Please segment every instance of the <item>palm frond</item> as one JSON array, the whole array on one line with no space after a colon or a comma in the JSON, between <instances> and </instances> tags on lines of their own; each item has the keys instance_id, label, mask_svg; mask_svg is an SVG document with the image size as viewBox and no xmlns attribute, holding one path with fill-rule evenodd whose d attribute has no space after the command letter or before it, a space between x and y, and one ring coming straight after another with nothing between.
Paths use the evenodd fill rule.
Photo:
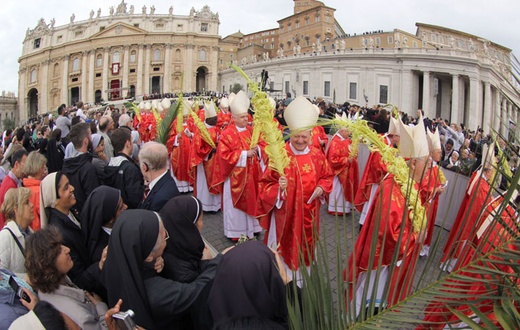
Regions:
<instances>
[{"instance_id":1,"label":"palm frond","mask_svg":"<svg viewBox=\"0 0 520 330\"><path fill-rule=\"evenodd\" d=\"M173 128L173 122L177 115L180 109L180 102L176 102L172 103L169 110L165 111L165 116L157 127L157 141L165 145L166 145L171 133L171 131Z\"/></svg>"}]
</instances>

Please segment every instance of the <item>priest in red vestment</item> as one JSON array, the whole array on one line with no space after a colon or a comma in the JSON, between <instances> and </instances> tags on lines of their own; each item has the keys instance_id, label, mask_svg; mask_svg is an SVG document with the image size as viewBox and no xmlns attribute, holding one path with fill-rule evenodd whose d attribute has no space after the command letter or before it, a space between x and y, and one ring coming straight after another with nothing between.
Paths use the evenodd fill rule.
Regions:
<instances>
[{"instance_id":1,"label":"priest in red vestment","mask_svg":"<svg viewBox=\"0 0 520 330\"><path fill-rule=\"evenodd\" d=\"M359 220L360 226L364 226L368 211L374 200L374 196L379 184L387 173L386 165L384 164L378 151L372 151L370 154L368 159L354 199L354 204L357 210L361 212ZM397 150L400 140L399 121L392 117L390 118L389 131L383 137L387 145L394 146Z\"/></svg>"},{"instance_id":2,"label":"priest in red vestment","mask_svg":"<svg viewBox=\"0 0 520 330\"><path fill-rule=\"evenodd\" d=\"M409 178L404 182L397 182L393 174L387 174L379 186L375 194L374 201L369 210L365 224L362 228L349 259L349 266L347 270L349 308L352 314L357 317L361 311L368 307L369 301L373 302L376 308L380 309L398 302L405 298L410 291L414 276L414 270L421 244L426 228L420 228L419 232L414 231L413 222L420 223L425 219L413 217L402 190L408 191L413 188L417 191L429 161L429 154L424 126L421 118L418 125L414 127L406 126L399 121L399 129L401 138L400 153L403 158L407 159ZM375 251L370 251L375 240Z\"/></svg>"},{"instance_id":3,"label":"priest in red vestment","mask_svg":"<svg viewBox=\"0 0 520 330\"><path fill-rule=\"evenodd\" d=\"M221 197L220 193L214 194L209 191L209 184L212 180L213 170L216 158L214 155L216 150L203 138L199 129L195 129L192 145L193 147L190 156L190 166L195 174L195 179L194 196L198 198L201 202L203 211L217 212L221 207ZM216 126L217 122L217 116L214 104L210 103L205 105L205 117L204 124L209 135L216 147L220 132Z\"/></svg>"},{"instance_id":4,"label":"priest in red vestment","mask_svg":"<svg viewBox=\"0 0 520 330\"><path fill-rule=\"evenodd\" d=\"M454 290L459 291L464 290L469 300L473 299L472 304L491 319L494 319L494 307L495 301L481 298L490 295L495 296L497 291L496 279L491 280L490 275L480 275L484 272L475 271L480 268L495 269L499 277L505 278L509 276L512 281L518 281L517 270L519 260L516 261L517 265L511 264L511 260L504 260L497 254L502 250L509 250L518 251L518 247L515 243L520 234L518 223L518 207L520 203L520 197L517 189L513 195L510 202L505 205L504 197L500 195L489 203L480 219L476 224L476 229L468 241L461 256L464 260L459 264L466 269L457 278L449 279L444 291ZM445 301L432 303L426 307L424 321L430 322L421 326L417 329L446 329L449 323L455 329L466 325L445 306L449 306L470 317L474 318L475 314L464 301L453 300L453 302ZM503 210L500 215L499 210Z\"/></svg>"},{"instance_id":5,"label":"priest in red vestment","mask_svg":"<svg viewBox=\"0 0 520 330\"><path fill-rule=\"evenodd\" d=\"M473 173L458 213L443 250L444 254L441 260L441 268L446 271L450 272L457 268L458 258L462 249L474 231L476 223L481 215L482 207L490 202L492 198L490 188L488 181L494 176L494 167L496 163L496 159L494 155L494 142L488 147L484 145L482 165L481 169Z\"/></svg>"},{"instance_id":6,"label":"priest in red vestment","mask_svg":"<svg viewBox=\"0 0 520 330\"><path fill-rule=\"evenodd\" d=\"M191 105L192 104L185 100L185 105L183 108L184 113L183 116L183 130L180 134L175 131L178 118L175 119L172 125L172 132L178 134L174 137L173 148L171 155L171 167L173 176L178 188L179 192L184 193L193 191L193 173L191 173L190 162L190 153L192 149L192 143L193 133L195 130L193 124L193 119L189 118L189 113Z\"/></svg>"},{"instance_id":7,"label":"priest in red vestment","mask_svg":"<svg viewBox=\"0 0 520 330\"><path fill-rule=\"evenodd\" d=\"M331 192L333 175L330 165L321 151L311 147L311 129L316 123L318 115L309 101L300 96L291 102L285 111L284 117L291 131L290 141L285 145L290 161L282 176L270 168L266 170L260 182L259 189L258 214L263 228L267 231L265 235L265 243L272 248L278 248L289 275L300 283L301 276L300 269L310 265L314 257L314 253L319 232L320 207L325 202L324 197ZM301 251L305 261L305 265L299 264Z\"/></svg>"},{"instance_id":8,"label":"priest in red vestment","mask_svg":"<svg viewBox=\"0 0 520 330\"><path fill-rule=\"evenodd\" d=\"M428 142L430 153L430 160L431 166L427 169L422 182L420 191L422 195L422 199L428 203L427 211L428 227L425 241L420 253L421 258L429 255L430 246L432 239L435 223L440 195L445 191L446 185L446 180L438 163L442 156L442 151L439 133L437 129L433 134L428 128L427 130Z\"/></svg>"},{"instance_id":9,"label":"priest in red vestment","mask_svg":"<svg viewBox=\"0 0 520 330\"><path fill-rule=\"evenodd\" d=\"M229 109L230 100L226 97L224 97L220 99L219 106L220 112L219 110L218 117L217 126L219 130L222 130L226 128L230 123L232 119L232 114ZM235 95L232 93L234 95L230 95L230 98L234 98Z\"/></svg>"},{"instance_id":10,"label":"priest in red vestment","mask_svg":"<svg viewBox=\"0 0 520 330\"><path fill-rule=\"evenodd\" d=\"M327 153L327 159L332 168L334 173L333 188L328 200L328 213L340 215L350 213L351 209L351 205L354 201L354 195L357 190L359 173L357 158L350 158L350 147L352 142L350 138L350 133L346 127L339 127L338 130L331 140ZM346 120L346 113L343 118Z\"/></svg>"},{"instance_id":11,"label":"priest in red vestment","mask_svg":"<svg viewBox=\"0 0 520 330\"><path fill-rule=\"evenodd\" d=\"M222 206L225 236L234 240L238 240L242 234L250 238L261 232L261 227L255 217L258 183L260 172L258 154L258 147L251 148L252 127L248 125L248 111L250 103L249 99L244 92L240 91L230 104L234 123L227 126L222 133L217 148L217 156L213 175L218 177L213 182L213 187L222 184Z\"/></svg>"}]
</instances>

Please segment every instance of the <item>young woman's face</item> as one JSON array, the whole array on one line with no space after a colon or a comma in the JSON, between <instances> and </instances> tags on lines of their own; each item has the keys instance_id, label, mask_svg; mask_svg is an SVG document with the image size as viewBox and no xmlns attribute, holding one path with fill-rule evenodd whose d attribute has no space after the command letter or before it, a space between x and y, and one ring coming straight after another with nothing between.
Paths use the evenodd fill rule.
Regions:
<instances>
[{"instance_id":1,"label":"young woman's face","mask_svg":"<svg viewBox=\"0 0 520 330\"><path fill-rule=\"evenodd\" d=\"M68 178L64 175L62 175L58 186L58 194L59 198L58 198L57 202L61 206L65 208L69 209L76 204L76 199L74 193L74 188L70 183Z\"/></svg>"}]
</instances>

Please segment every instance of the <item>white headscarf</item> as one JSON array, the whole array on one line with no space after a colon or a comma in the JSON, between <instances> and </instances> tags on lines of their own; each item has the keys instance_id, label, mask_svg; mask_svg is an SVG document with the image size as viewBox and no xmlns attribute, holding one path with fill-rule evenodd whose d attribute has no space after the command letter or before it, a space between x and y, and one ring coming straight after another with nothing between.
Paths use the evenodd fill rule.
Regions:
<instances>
[{"instance_id":1,"label":"white headscarf","mask_svg":"<svg viewBox=\"0 0 520 330\"><path fill-rule=\"evenodd\" d=\"M49 174L41 181L40 188L40 210L41 228L45 228L48 223L48 219L47 214L45 210L48 207L55 208L58 197L57 190L57 185L56 181L58 172L54 172Z\"/></svg>"}]
</instances>

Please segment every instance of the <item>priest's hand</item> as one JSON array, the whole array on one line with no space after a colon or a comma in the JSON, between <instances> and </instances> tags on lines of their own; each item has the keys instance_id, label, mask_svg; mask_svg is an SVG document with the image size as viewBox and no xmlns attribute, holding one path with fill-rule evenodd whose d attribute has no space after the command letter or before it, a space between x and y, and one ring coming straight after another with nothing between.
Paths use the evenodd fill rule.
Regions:
<instances>
[{"instance_id":1,"label":"priest's hand","mask_svg":"<svg viewBox=\"0 0 520 330\"><path fill-rule=\"evenodd\" d=\"M280 188L283 191L285 191L288 185L288 181L286 177L285 176L281 176L278 181Z\"/></svg>"},{"instance_id":2,"label":"priest's hand","mask_svg":"<svg viewBox=\"0 0 520 330\"><path fill-rule=\"evenodd\" d=\"M255 146L255 147L247 151L247 157L250 158L256 156L258 153L258 146Z\"/></svg>"},{"instance_id":3,"label":"priest's hand","mask_svg":"<svg viewBox=\"0 0 520 330\"><path fill-rule=\"evenodd\" d=\"M319 186L317 186L314 191L307 203L307 204L311 204L315 199L321 197L323 194L323 189Z\"/></svg>"}]
</instances>

